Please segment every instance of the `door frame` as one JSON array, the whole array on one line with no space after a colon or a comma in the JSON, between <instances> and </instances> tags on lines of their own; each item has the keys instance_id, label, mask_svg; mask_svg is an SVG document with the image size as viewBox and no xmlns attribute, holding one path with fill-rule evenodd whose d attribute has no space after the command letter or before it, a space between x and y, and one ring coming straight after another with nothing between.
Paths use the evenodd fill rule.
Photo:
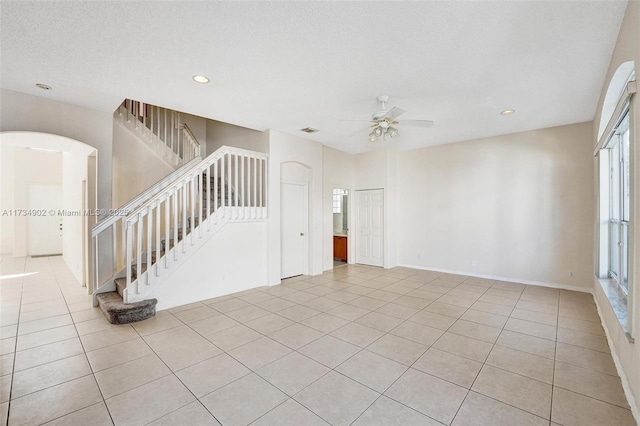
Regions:
<instances>
[{"instance_id":1,"label":"door frame","mask_svg":"<svg viewBox=\"0 0 640 426\"><path fill-rule=\"evenodd\" d=\"M282 185L291 185L302 186L305 200L306 200L306 215L304 216L305 220L304 231L307 238L305 262L303 275L309 275L311 268L311 249L312 237L309 232L310 214L309 183L310 182L289 180L281 180L280 185L280 192L281 196L280 203L280 238L281 242L280 247L280 279L282 279L282 243L284 226L282 222L282 207L283 203L282 190Z\"/></svg>"},{"instance_id":2,"label":"door frame","mask_svg":"<svg viewBox=\"0 0 640 426\"><path fill-rule=\"evenodd\" d=\"M348 227L349 229L347 237L347 264L355 264L355 251L356 247L354 242L353 231L355 229L354 214L354 208L355 204L354 199L354 193L355 191L351 186L347 185L333 184L331 187L331 201L330 206L331 218L333 218L333 208L332 210L333 202L333 189L343 189L348 191L348 208L349 216L347 220ZM332 221L331 232L331 246L333 246L333 223ZM333 254L333 247L332 249L332 256ZM332 258L332 264L333 264L333 256ZM332 265L331 270L334 269Z\"/></svg>"},{"instance_id":3,"label":"door frame","mask_svg":"<svg viewBox=\"0 0 640 426\"><path fill-rule=\"evenodd\" d=\"M364 189L358 189L354 191L354 201L353 199L355 213L353 215L354 222L353 222L355 231L354 236L359 230L358 211L358 204L355 192L379 190L382 191L382 205L383 219L382 223L383 229L382 235L383 247L382 253L383 257L383 266L365 265L367 266L387 268L387 260L387 208L387 199L384 188L368 188ZM354 239L353 254L354 264L357 257L357 249L358 251L357 242L357 235Z\"/></svg>"}]
</instances>

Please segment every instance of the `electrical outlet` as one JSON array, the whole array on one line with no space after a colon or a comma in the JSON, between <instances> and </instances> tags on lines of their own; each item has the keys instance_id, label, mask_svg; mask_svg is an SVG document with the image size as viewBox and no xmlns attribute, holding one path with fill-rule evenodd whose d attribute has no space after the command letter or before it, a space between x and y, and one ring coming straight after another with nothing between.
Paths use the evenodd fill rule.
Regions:
<instances>
[{"instance_id":1,"label":"electrical outlet","mask_svg":"<svg viewBox=\"0 0 640 426\"><path fill-rule=\"evenodd\" d=\"M477 262L476 260L472 260L471 263L472 266L476 266Z\"/></svg>"},{"instance_id":2,"label":"electrical outlet","mask_svg":"<svg viewBox=\"0 0 640 426\"><path fill-rule=\"evenodd\" d=\"M569 276L570 278L574 278L575 276L575 275L574 271L569 271Z\"/></svg>"}]
</instances>

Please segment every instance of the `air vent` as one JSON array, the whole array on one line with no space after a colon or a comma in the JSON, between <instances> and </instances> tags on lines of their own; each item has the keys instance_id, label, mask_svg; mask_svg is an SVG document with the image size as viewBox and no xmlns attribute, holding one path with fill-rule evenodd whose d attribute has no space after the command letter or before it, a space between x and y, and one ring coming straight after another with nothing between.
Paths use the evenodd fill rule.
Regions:
<instances>
[{"instance_id":1,"label":"air vent","mask_svg":"<svg viewBox=\"0 0 640 426\"><path fill-rule=\"evenodd\" d=\"M307 133L314 133L319 131L319 130L314 128L308 127L300 129L300 131Z\"/></svg>"}]
</instances>

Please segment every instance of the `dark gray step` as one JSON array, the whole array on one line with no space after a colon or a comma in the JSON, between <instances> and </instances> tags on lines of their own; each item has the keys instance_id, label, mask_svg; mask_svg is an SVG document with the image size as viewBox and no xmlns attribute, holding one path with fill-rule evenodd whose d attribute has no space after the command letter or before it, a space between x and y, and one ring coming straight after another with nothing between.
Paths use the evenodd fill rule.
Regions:
<instances>
[{"instance_id":1,"label":"dark gray step","mask_svg":"<svg viewBox=\"0 0 640 426\"><path fill-rule=\"evenodd\" d=\"M118 294L122 297L123 297L123 292L126 287L126 278L118 278L114 280L114 281L116 285L116 290Z\"/></svg>"},{"instance_id":2,"label":"dark gray step","mask_svg":"<svg viewBox=\"0 0 640 426\"><path fill-rule=\"evenodd\" d=\"M157 299L150 299L130 304L124 304L122 297L117 291L101 293L96 296L98 301L99 306L110 323L115 324L126 324L144 320L155 316L156 310Z\"/></svg>"},{"instance_id":3,"label":"dark gray step","mask_svg":"<svg viewBox=\"0 0 640 426\"><path fill-rule=\"evenodd\" d=\"M138 270L138 269L137 265L132 265L131 269L132 275L132 280L137 278ZM142 263L142 267L140 272L141 274L145 272L147 269L147 263Z\"/></svg>"}]
</instances>

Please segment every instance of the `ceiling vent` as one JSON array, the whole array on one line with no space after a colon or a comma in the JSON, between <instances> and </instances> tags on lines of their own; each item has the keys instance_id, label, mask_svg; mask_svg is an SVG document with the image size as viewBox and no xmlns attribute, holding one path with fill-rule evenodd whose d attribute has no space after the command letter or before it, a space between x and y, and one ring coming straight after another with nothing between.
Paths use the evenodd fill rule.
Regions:
<instances>
[{"instance_id":1,"label":"ceiling vent","mask_svg":"<svg viewBox=\"0 0 640 426\"><path fill-rule=\"evenodd\" d=\"M299 130L306 133L315 133L319 131L319 130L314 128L308 127L306 127Z\"/></svg>"}]
</instances>

